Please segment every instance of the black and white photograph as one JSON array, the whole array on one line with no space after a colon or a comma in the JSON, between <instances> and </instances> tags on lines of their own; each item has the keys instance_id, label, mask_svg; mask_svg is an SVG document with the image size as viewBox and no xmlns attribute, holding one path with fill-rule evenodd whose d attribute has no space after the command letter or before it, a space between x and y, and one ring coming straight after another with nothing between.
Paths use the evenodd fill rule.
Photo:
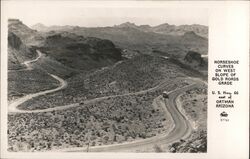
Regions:
<instances>
[{"instance_id":1,"label":"black and white photograph","mask_svg":"<svg viewBox=\"0 0 250 159\"><path fill-rule=\"evenodd\" d=\"M6 41L2 47L1 72L1 146L1 151L15 158L20 154L57 154L61 155L74 154L88 155L108 154L114 157L121 154L136 155L167 156L184 154L185 156L197 154L204 158L210 157L216 158L215 153L221 146L221 157L231 148L229 138L236 143L242 141L244 135L239 135L238 140L231 135L243 130L245 117L243 112L247 112L244 105L245 98L241 98L244 91L243 83L250 78L242 78L243 74L247 75L248 71L241 68L247 64L244 49L249 48L240 40L246 31L237 15L244 17L246 9L245 4L236 6L229 3L221 3L209 5L186 2L181 3L151 2L104 2L79 1L74 3L69 1L31 1L21 2L11 1L5 2L4 19L0 22L6 24L5 32L0 38ZM232 129L231 125L239 125L239 129ZM242 118L236 117L236 112L242 114ZM230 17L228 13L236 13L234 17ZM238 34L229 29L238 29ZM233 42L238 37L238 42Z\"/></svg>"},{"instance_id":2,"label":"black and white photograph","mask_svg":"<svg viewBox=\"0 0 250 159\"><path fill-rule=\"evenodd\" d=\"M207 146L207 95L208 41L207 10L202 9L192 10L182 10L176 9L167 10L159 8L88 8L82 7L63 10L64 14L56 13L50 17L43 17L39 14L30 19L24 15L8 18L8 25L8 151L30 151L34 152L38 151L133 152L205 153Z\"/></svg>"}]
</instances>

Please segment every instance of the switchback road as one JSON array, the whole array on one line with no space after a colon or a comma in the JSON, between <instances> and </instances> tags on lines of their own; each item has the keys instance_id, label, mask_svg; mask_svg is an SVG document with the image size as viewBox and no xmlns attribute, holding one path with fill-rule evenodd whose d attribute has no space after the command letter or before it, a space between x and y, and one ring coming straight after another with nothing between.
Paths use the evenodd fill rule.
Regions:
<instances>
[{"instance_id":1,"label":"switchback road","mask_svg":"<svg viewBox=\"0 0 250 159\"><path fill-rule=\"evenodd\" d=\"M164 99L160 97L155 98L155 102L158 106L162 107L166 114L170 113L173 120L175 126L173 128L169 133L165 134L160 134L156 136L151 138L124 143L120 144L116 144L99 146L90 147L89 150L91 152L119 152L132 150L139 149L143 149L144 147L151 146L155 144L168 144L181 139L184 139L189 136L192 130L192 127L189 122L183 114L178 110L176 102L176 98L182 93L188 90L195 89L200 83L204 84L204 82L198 79L194 78L188 78L185 80L189 80L195 83L183 87L173 91L169 92L169 99ZM45 109L39 110L21 110L17 108L17 106L35 97L58 91L67 87L67 82L55 75L48 74L60 82L60 86L54 89L43 91L25 96L18 99L14 101L9 105L8 109L9 113L31 113L46 112L51 111L62 110L80 106L78 103L74 104ZM141 94L158 89L158 88L162 88L166 87L166 81L155 87L145 90L137 92L120 95L107 96L93 99L85 101L84 104L94 103L95 102L109 98L112 98L120 96L132 95L136 95ZM73 148L59 149L59 151L69 151L78 152L76 151L82 152L87 151L87 147L83 147L79 148ZM39 55L37 59L25 62L28 69L31 69L30 63L38 60L41 55Z\"/></svg>"},{"instance_id":2,"label":"switchback road","mask_svg":"<svg viewBox=\"0 0 250 159\"><path fill-rule=\"evenodd\" d=\"M67 87L67 82L61 78L55 75L47 73L49 74L49 75L60 82L59 86L57 88L49 90L42 91L37 93L31 94L25 95L27 96L22 97L10 102L8 108L8 113L24 113L28 111L18 109L17 107L21 104L35 97L43 95L54 92L58 91ZM38 55L37 59L26 61L24 62L25 66L26 64L27 70L32 70L32 66L31 68L30 64L37 61L42 55L40 51L37 51Z\"/></svg>"}]
</instances>

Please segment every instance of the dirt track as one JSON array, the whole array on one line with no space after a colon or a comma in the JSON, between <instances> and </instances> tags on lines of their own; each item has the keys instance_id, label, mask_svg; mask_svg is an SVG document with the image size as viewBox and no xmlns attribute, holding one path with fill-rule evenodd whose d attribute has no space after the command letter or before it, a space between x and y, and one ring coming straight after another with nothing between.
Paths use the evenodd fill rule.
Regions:
<instances>
[{"instance_id":1,"label":"dirt track","mask_svg":"<svg viewBox=\"0 0 250 159\"><path fill-rule=\"evenodd\" d=\"M58 91L67 87L67 82L61 78L55 75L47 73L49 74L49 75L60 82L60 84L57 88L49 90L47 90L39 92L32 94L27 95L23 97L22 97L10 102L8 108L8 113L27 113L27 111L18 109L17 107L21 104L35 97ZM36 62L42 55L40 51L36 51L38 52L38 56L37 58L33 60L25 61L24 63L26 66L27 67L26 70L32 70L32 66L31 68L30 63Z\"/></svg>"}]
</instances>

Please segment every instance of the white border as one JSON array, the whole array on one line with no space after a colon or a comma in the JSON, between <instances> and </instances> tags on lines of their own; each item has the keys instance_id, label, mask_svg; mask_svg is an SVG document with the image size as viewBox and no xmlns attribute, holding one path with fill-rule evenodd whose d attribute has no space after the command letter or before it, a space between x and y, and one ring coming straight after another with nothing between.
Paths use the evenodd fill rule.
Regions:
<instances>
[{"instance_id":1,"label":"white border","mask_svg":"<svg viewBox=\"0 0 250 159\"><path fill-rule=\"evenodd\" d=\"M248 153L249 117L249 62L249 2L219 2L175 1L168 2L162 1L121 1L117 2L113 1L55 1L24 1L20 2L16 1L1 1L1 158L56 158L141 158L188 158L196 159L207 158L224 158L233 159L237 158L242 159L248 158L249 152ZM75 6L82 5L90 7L145 7L143 8L152 7L205 7L209 8L210 15L209 16L209 86L208 109L208 153L196 154L190 154L184 153L180 154L164 153L78 153L47 153L11 153L6 151L7 137L6 131L7 129L7 59L7 21L8 15L6 15L11 6L11 5L20 4L24 5L26 3L40 3L41 6L45 6L51 3L57 3L57 5L69 5L73 7ZM227 123L223 123L219 122L218 109L215 109L214 100L210 95L211 90L219 88L210 80L213 66L212 63L214 59L240 59L240 69L239 71L240 81L234 89L239 89L241 96L237 100L236 108L230 111L231 121ZM232 88L226 87L227 90Z\"/></svg>"}]
</instances>

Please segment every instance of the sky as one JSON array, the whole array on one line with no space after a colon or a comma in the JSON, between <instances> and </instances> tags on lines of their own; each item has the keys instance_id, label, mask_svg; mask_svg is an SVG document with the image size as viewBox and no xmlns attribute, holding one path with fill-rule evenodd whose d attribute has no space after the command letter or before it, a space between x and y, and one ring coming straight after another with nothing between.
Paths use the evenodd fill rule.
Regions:
<instances>
[{"instance_id":1,"label":"sky","mask_svg":"<svg viewBox=\"0 0 250 159\"><path fill-rule=\"evenodd\" d=\"M100 3L96 4L84 2L71 2L67 1L53 2L26 1L19 2L15 2L11 1L4 5L5 10L4 12L8 18L16 18L21 20L25 24L29 26L39 23L41 23L47 26L54 25L69 25L91 27L114 26L128 21L134 23L138 25L142 25L147 24L153 26L155 26L163 23L167 23L176 25L189 24L197 24L208 25L208 10L203 5L203 7L187 4L189 5L183 5L178 4L170 5L161 5L160 3L148 4L137 2L139 3L128 3L130 2L116 3L113 2L109 3Z\"/></svg>"}]
</instances>

